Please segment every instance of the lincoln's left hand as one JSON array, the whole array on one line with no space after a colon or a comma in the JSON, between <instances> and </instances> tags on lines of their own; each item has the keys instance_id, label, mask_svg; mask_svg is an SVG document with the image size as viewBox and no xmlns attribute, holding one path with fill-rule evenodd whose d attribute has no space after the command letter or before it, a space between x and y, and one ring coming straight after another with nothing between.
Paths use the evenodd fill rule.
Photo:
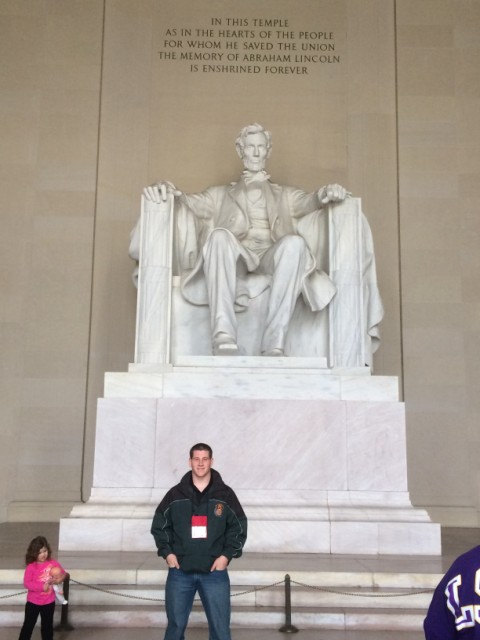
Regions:
<instances>
[{"instance_id":1,"label":"lincoln's left hand","mask_svg":"<svg viewBox=\"0 0 480 640\"><path fill-rule=\"evenodd\" d=\"M343 201L346 197L352 195L345 188L338 184L330 184L319 189L317 194L319 202L323 205L329 202L339 202Z\"/></svg>"}]
</instances>

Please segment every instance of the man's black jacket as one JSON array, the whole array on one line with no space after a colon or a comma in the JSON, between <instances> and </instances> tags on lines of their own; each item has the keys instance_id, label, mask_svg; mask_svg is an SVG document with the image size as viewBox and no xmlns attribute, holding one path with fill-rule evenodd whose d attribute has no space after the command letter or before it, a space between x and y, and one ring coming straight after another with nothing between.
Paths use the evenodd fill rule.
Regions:
<instances>
[{"instance_id":1,"label":"man's black jacket","mask_svg":"<svg viewBox=\"0 0 480 640\"><path fill-rule=\"evenodd\" d=\"M247 518L233 490L225 484L217 471L211 468L211 482L202 494L193 486L191 471L187 473L180 482L169 490L157 508L153 520L151 529L158 551L158 555L165 558L171 553L176 554L181 570L188 572L209 572L214 560L223 554L230 560L241 556L247 535ZM207 516L207 538L192 538L192 517L194 516Z\"/></svg>"}]
</instances>

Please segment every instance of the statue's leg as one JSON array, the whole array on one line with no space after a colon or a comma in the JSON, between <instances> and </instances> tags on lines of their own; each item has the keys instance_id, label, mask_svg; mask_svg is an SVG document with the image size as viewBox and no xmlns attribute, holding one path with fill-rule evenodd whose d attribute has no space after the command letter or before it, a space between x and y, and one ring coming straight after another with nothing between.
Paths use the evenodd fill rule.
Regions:
<instances>
[{"instance_id":1,"label":"statue's leg","mask_svg":"<svg viewBox=\"0 0 480 640\"><path fill-rule=\"evenodd\" d=\"M236 275L237 263L240 253L240 245L232 233L225 229L214 229L210 234L203 248L204 264L204 271L206 280L211 320L212 338L214 353L222 352L234 355L233 351L239 351L236 345L237 337L237 322L234 309L236 292Z\"/></svg>"},{"instance_id":2,"label":"statue's leg","mask_svg":"<svg viewBox=\"0 0 480 640\"><path fill-rule=\"evenodd\" d=\"M271 274L272 278L266 322L262 340L261 350L263 355L283 355L285 341L290 321L293 315L297 299L301 291L303 277L305 273L306 259L308 250L304 239L297 235L289 235L282 238L270 248L262 258L259 271Z\"/></svg>"}]
</instances>

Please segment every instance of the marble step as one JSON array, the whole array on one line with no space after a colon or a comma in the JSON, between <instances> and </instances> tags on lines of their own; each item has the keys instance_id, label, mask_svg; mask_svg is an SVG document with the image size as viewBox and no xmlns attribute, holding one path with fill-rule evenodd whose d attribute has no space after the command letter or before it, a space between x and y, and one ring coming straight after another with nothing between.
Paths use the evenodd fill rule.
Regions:
<instances>
[{"instance_id":1,"label":"marble step","mask_svg":"<svg viewBox=\"0 0 480 640\"><path fill-rule=\"evenodd\" d=\"M399 576L384 576L386 583L411 583L409 587L396 588L386 587L368 588L357 586L366 580L366 576L358 575L350 581L338 574L332 575L324 574L323 583L338 583L333 587L320 587L311 579L305 582L309 587L293 584L291 592L292 613L290 622L296 627L306 629L360 629L420 631L431 596L431 575ZM79 580L72 578L69 597L68 620L75 627L136 627L165 626L164 597L163 583L146 585L96 582L78 584ZM285 622L285 584L275 586L264 579L263 586L246 584L232 585L232 625L244 628L280 628ZM7 583L5 574L0 585L0 627L17 626L22 623L25 594L17 583ZM191 626L205 626L205 617L200 605L196 601L191 619ZM61 607L57 606L56 617L60 619ZM120 577L122 570L112 570Z\"/></svg>"},{"instance_id":2,"label":"marble step","mask_svg":"<svg viewBox=\"0 0 480 640\"><path fill-rule=\"evenodd\" d=\"M346 589L319 587L305 587L293 586L291 590L291 604L293 608L323 608L398 609L417 609L426 610L431 599L432 594L430 589L367 589L350 586ZM70 586L69 601L71 607L95 606L156 607L163 606L165 595L163 585L151 586L112 584L79 584L72 582ZM264 588L247 585L237 586L231 585L232 607L239 610L245 608L266 608L271 607L283 610L285 603L285 590L284 585ZM25 591L17 584L5 584L0 587L0 611L3 605L22 605L25 601Z\"/></svg>"},{"instance_id":3,"label":"marble step","mask_svg":"<svg viewBox=\"0 0 480 640\"><path fill-rule=\"evenodd\" d=\"M391 376L372 376L369 367L328 369L317 358L248 358L210 357L181 359L181 366L131 365L128 372L106 372L104 380L104 398L177 398L182 397L264 399L312 399L399 402L398 378Z\"/></svg>"},{"instance_id":4,"label":"marble step","mask_svg":"<svg viewBox=\"0 0 480 640\"><path fill-rule=\"evenodd\" d=\"M405 631L421 631L425 612L418 609L398 609L384 610L356 608L293 608L289 625L298 629L362 630ZM69 609L68 623L74 627L87 627L138 628L149 627L164 628L166 623L164 608L145 606L124 606L78 605ZM258 608L238 608L234 606L232 610L232 627L237 628L280 629L286 622L284 612L272 607ZM18 627L22 624L24 612L23 606L0 606L0 627ZM206 627L206 618L200 607L195 605L191 615L189 625L193 627ZM56 607L55 624L59 624L61 615L60 606Z\"/></svg>"},{"instance_id":5,"label":"marble step","mask_svg":"<svg viewBox=\"0 0 480 640\"><path fill-rule=\"evenodd\" d=\"M434 589L442 577L445 562L441 559L429 557L338 556L326 554L263 554L247 553L234 562L229 570L232 596L232 620L234 626L244 628L279 629L285 622L285 581L288 574L291 581L292 624L301 629L356 629L384 631L395 630L419 633ZM86 552L78 550L58 554L59 561L70 571L71 579L68 611L69 621L76 627L161 627L165 625L164 586L167 574L164 562L151 552ZM7 555L0 566L0 627L21 625L25 600L23 585L22 555ZM192 626L205 626L205 615L197 603L191 617ZM57 606L56 616L60 617L61 607Z\"/></svg>"}]
</instances>

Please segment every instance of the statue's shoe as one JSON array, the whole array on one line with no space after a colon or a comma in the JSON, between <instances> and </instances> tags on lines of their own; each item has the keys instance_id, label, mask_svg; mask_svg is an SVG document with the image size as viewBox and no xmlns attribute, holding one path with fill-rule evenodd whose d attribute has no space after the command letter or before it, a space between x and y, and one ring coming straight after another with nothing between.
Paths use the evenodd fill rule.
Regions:
<instances>
[{"instance_id":1,"label":"statue's shoe","mask_svg":"<svg viewBox=\"0 0 480 640\"><path fill-rule=\"evenodd\" d=\"M213 343L213 355L218 356L234 356L239 355L239 348L234 338L225 333L220 333L215 336Z\"/></svg>"},{"instance_id":2,"label":"statue's shoe","mask_svg":"<svg viewBox=\"0 0 480 640\"><path fill-rule=\"evenodd\" d=\"M264 352L262 352L262 356L267 357L280 357L284 356L284 350L280 348L275 348Z\"/></svg>"}]
</instances>

